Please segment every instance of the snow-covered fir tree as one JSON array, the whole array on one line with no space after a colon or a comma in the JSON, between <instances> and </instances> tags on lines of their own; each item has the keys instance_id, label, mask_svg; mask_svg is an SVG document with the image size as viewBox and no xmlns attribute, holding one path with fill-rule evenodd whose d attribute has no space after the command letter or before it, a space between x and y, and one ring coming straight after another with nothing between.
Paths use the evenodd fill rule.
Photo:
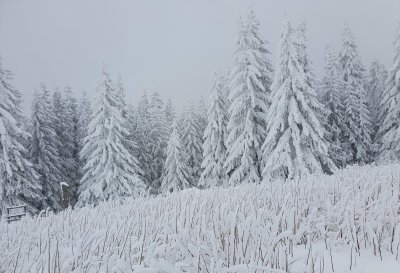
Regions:
<instances>
[{"instance_id":1,"label":"snow-covered fir tree","mask_svg":"<svg viewBox=\"0 0 400 273\"><path fill-rule=\"evenodd\" d=\"M123 77L119 76L117 82L116 91L117 99L118 99L122 109L121 110L121 114L124 119L127 119L129 110L129 107L126 101L126 93L125 89L123 85L122 78Z\"/></svg>"},{"instance_id":2,"label":"snow-covered fir tree","mask_svg":"<svg viewBox=\"0 0 400 273\"><path fill-rule=\"evenodd\" d=\"M303 177L315 172L331 172L335 167L329 157L327 144L324 138L324 129L315 111L319 106L315 99L309 98L316 98L315 92L310 85L304 65L304 52L299 49L299 41L295 41L298 37L288 22L282 34L279 45L278 62L272 88L272 103L268 115L267 136L262 148L264 164L263 177L266 182L272 179L290 179Z\"/></svg>"},{"instance_id":3,"label":"snow-covered fir tree","mask_svg":"<svg viewBox=\"0 0 400 273\"><path fill-rule=\"evenodd\" d=\"M395 55L392 67L389 72L387 80L386 87L381 105L381 109L383 109L381 116L382 123L380 127L377 135L380 148L379 161L396 161L400 160L400 23L399 23L395 37L394 45L395 49Z\"/></svg>"},{"instance_id":4,"label":"snow-covered fir tree","mask_svg":"<svg viewBox=\"0 0 400 273\"><path fill-rule=\"evenodd\" d=\"M204 134L206 128L208 123L207 112L207 106L206 102L203 97L202 95L201 97L197 104L195 116L196 116L197 124L198 134L200 137L199 141L201 142L201 154L203 154ZM200 174L202 170L201 167L201 159L200 161Z\"/></svg>"},{"instance_id":5,"label":"snow-covered fir tree","mask_svg":"<svg viewBox=\"0 0 400 273\"><path fill-rule=\"evenodd\" d=\"M83 92L77 104L77 131L76 135L78 148L78 184L84 174L83 169L85 162L79 155L79 154L82 149L84 145L84 140L87 135L88 130L88 126L92 118L92 107L91 103L88 98L86 92Z\"/></svg>"},{"instance_id":6,"label":"snow-covered fir tree","mask_svg":"<svg viewBox=\"0 0 400 273\"><path fill-rule=\"evenodd\" d=\"M261 146L265 138L266 117L270 104L270 91L271 73L272 69L268 57L269 52L266 48L266 44L261 37L259 33L259 23L251 9L245 23L241 22L236 47L235 58L234 65L230 73L230 88L229 101L230 105L228 109L229 120L227 126L227 158L224 165L225 171L229 178L229 185L235 185L239 183L258 182L260 181Z\"/></svg>"},{"instance_id":7,"label":"snow-covered fir tree","mask_svg":"<svg viewBox=\"0 0 400 273\"><path fill-rule=\"evenodd\" d=\"M312 92L306 92L307 100L312 101L310 104L320 121L324 122L326 114L320 102L318 95L316 91L318 87L318 83L312 69L312 63L308 55L307 50L307 40L306 36L307 26L305 21L302 21L297 27L295 32L295 36L296 36L294 40L296 45L299 52L301 66L303 67L306 78L306 83L311 87L307 90L312 90Z\"/></svg>"},{"instance_id":8,"label":"snow-covered fir tree","mask_svg":"<svg viewBox=\"0 0 400 273\"><path fill-rule=\"evenodd\" d=\"M130 135L129 139L133 141L135 145L129 149L131 153L135 154L136 157L138 157L139 151L138 141L137 140L138 136L136 136L138 129L138 121L139 117L138 116L138 112L137 108L133 105L131 104L127 104L126 107L126 126L128 130Z\"/></svg>"},{"instance_id":9,"label":"snow-covered fir tree","mask_svg":"<svg viewBox=\"0 0 400 273\"><path fill-rule=\"evenodd\" d=\"M196 186L199 180L201 173L202 151L203 136L204 130L201 134L200 119L198 118L196 109L192 104L187 110L183 112L182 125L182 141L185 152L187 156L187 161L186 165L188 166L190 177L190 183L194 186Z\"/></svg>"},{"instance_id":10,"label":"snow-covered fir tree","mask_svg":"<svg viewBox=\"0 0 400 273\"><path fill-rule=\"evenodd\" d=\"M78 119L77 122L77 136L78 148L79 152L83 147L84 143L84 138L86 137L88 129L88 125L90 122L92 118L92 107L91 103L88 98L86 92L84 92L78 102L77 110L78 116L77 114Z\"/></svg>"},{"instance_id":11,"label":"snow-covered fir tree","mask_svg":"<svg viewBox=\"0 0 400 273\"><path fill-rule=\"evenodd\" d=\"M326 60L325 69L326 75L322 83L318 83L313 73L311 66L311 61L308 56L307 51L307 44L306 33L307 27L305 21L302 21L298 26L295 33L294 41L299 53L300 66L303 67L305 78L305 82L309 87L305 89L304 95L305 95L310 107L322 124L324 124L324 136L328 143L328 147L330 158L334 160L335 165L344 167L345 161L339 136L340 130L344 128L343 125L340 129L336 128L339 122L336 118L336 114L342 114L338 109L344 110L338 105L342 103L340 94L342 86L340 86L341 79L340 68L336 52L329 52ZM325 84L326 85L327 92L321 92L324 94L317 94L318 84L321 86ZM326 103L324 108L320 100L321 100Z\"/></svg>"},{"instance_id":12,"label":"snow-covered fir tree","mask_svg":"<svg viewBox=\"0 0 400 273\"><path fill-rule=\"evenodd\" d=\"M321 93L321 100L325 108L325 117L324 124L327 132L326 137L329 144L329 155L337 167L345 167L346 163L349 159L347 154L348 148L346 145L345 140L348 133L348 129L346 126L345 108L343 102L343 91L344 83L341 72L337 51L330 46L326 48L324 75L319 87Z\"/></svg>"},{"instance_id":13,"label":"snow-covered fir tree","mask_svg":"<svg viewBox=\"0 0 400 273\"><path fill-rule=\"evenodd\" d=\"M63 153L64 143L63 144L65 129L64 122L66 118L65 114L65 107L61 91L60 92L57 86L51 94L52 98L51 115L53 122L51 125L55 131L56 135L53 141L57 148L57 150L60 168L61 182L65 182L69 183L69 181L66 181L66 171L64 168L64 161L62 153Z\"/></svg>"},{"instance_id":14,"label":"snow-covered fir tree","mask_svg":"<svg viewBox=\"0 0 400 273\"><path fill-rule=\"evenodd\" d=\"M195 113L197 121L199 132L200 135L203 136L205 129L206 128L208 123L207 114L207 106L205 100L201 97L196 108L196 112Z\"/></svg>"},{"instance_id":15,"label":"snow-covered fir tree","mask_svg":"<svg viewBox=\"0 0 400 273\"><path fill-rule=\"evenodd\" d=\"M203 187L220 186L226 184L226 176L224 166L226 155L226 146L225 142L227 131L226 133L227 118L225 97L227 86L227 81L226 77L214 75L213 85L210 97L207 114L208 121L207 126L204 132L203 155L202 167L203 169L198 186Z\"/></svg>"},{"instance_id":16,"label":"snow-covered fir tree","mask_svg":"<svg viewBox=\"0 0 400 273\"><path fill-rule=\"evenodd\" d=\"M374 126L373 128L372 135L374 136L378 130L379 124L381 120L379 119L383 114L381 110L382 102L385 93L384 92L386 87L386 83L388 76L388 72L383 64L377 60L374 60L371 65L370 69L369 69L367 86L368 92L368 105L371 112L371 122Z\"/></svg>"},{"instance_id":17,"label":"snow-covered fir tree","mask_svg":"<svg viewBox=\"0 0 400 273\"><path fill-rule=\"evenodd\" d=\"M151 146L150 135L150 123L149 102L146 91L144 92L136 110L134 115L133 112L130 118L132 122L135 122L134 137L138 147L138 158L139 164L143 172L143 179L146 184L150 187L152 187L153 172L152 163L152 157L150 151ZM159 188L152 188L152 192L156 192Z\"/></svg>"},{"instance_id":18,"label":"snow-covered fir tree","mask_svg":"<svg viewBox=\"0 0 400 273\"><path fill-rule=\"evenodd\" d=\"M72 192L74 199L79 183L79 170L78 166L79 160L79 151L77 135L77 125L78 121L77 110L77 102L73 94L70 86L67 86L62 93L58 91L53 92L53 108L54 114L52 115L56 118L55 129L57 135L57 139L56 143L60 160L62 182L68 183L71 187Z\"/></svg>"},{"instance_id":19,"label":"snow-covered fir tree","mask_svg":"<svg viewBox=\"0 0 400 273\"><path fill-rule=\"evenodd\" d=\"M171 134L169 138L167 150L167 155L163 171L163 176L161 186L161 193L175 192L184 189L189 188L191 185L189 180L190 178L189 171L186 165L186 160L183 146L181 142L177 121L174 121L172 125L172 130Z\"/></svg>"},{"instance_id":20,"label":"snow-covered fir tree","mask_svg":"<svg viewBox=\"0 0 400 273\"><path fill-rule=\"evenodd\" d=\"M78 189L79 185L79 180L80 178L78 174L79 172L79 149L77 135L78 118L77 113L78 106L77 105L77 100L74 95L70 86L66 86L63 92L63 98L65 115L64 128L64 149L62 153L59 154L64 162L64 168L67 172L66 179L68 184L72 187L74 198L77 198L76 193Z\"/></svg>"},{"instance_id":21,"label":"snow-covered fir tree","mask_svg":"<svg viewBox=\"0 0 400 273\"><path fill-rule=\"evenodd\" d=\"M177 116L176 112L173 106L171 99L168 99L168 100L165 106L165 114L168 124L168 125L170 128L170 132L172 132L172 125Z\"/></svg>"},{"instance_id":22,"label":"snow-covered fir tree","mask_svg":"<svg viewBox=\"0 0 400 273\"><path fill-rule=\"evenodd\" d=\"M39 182L38 175L33 168L33 164L29 161L26 147L23 144L23 140L28 138L29 134L22 128L21 99L21 94L11 85L12 77L10 72L2 68L0 62L0 216L5 207L13 205L25 204L29 207L33 205L33 209L38 208L41 202L44 197L41 193L41 186Z\"/></svg>"},{"instance_id":23,"label":"snow-covered fir tree","mask_svg":"<svg viewBox=\"0 0 400 273\"><path fill-rule=\"evenodd\" d=\"M267 47L268 42L264 40L260 34L259 26L260 24L256 18L253 10L249 9L246 24L250 35L246 37L248 45L251 49L251 51L254 55L254 59L249 55L245 56L248 62L247 67L249 70L247 75L252 83L253 87L249 86L248 87L251 92L251 100L254 101L255 121L257 123L256 130L256 134L260 136L263 141L265 137L265 130L267 121L265 120L265 116L268 112L271 104L271 88L273 71L271 62L270 62L269 57L270 53ZM253 65L257 68L255 71L251 72L250 71ZM238 86L237 82L232 85ZM239 77L239 74L235 75Z\"/></svg>"},{"instance_id":24,"label":"snow-covered fir tree","mask_svg":"<svg viewBox=\"0 0 400 273\"><path fill-rule=\"evenodd\" d=\"M102 79L98 88L99 96L93 115L93 117L88 127L88 134L85 139L83 148L80 153L80 156L85 159L86 163L83 169L84 173L79 190L80 195L77 206L82 206L86 204L96 204L101 201L123 197L131 196L136 197L145 193L146 187L142 180L139 178L140 168L137 160L128 150L124 145L125 139L129 136L129 132L125 127L125 121L122 114L122 107L117 90L116 91L107 72L103 68Z\"/></svg>"},{"instance_id":25,"label":"snow-covered fir tree","mask_svg":"<svg viewBox=\"0 0 400 273\"><path fill-rule=\"evenodd\" d=\"M307 82L307 83L311 88L315 89L316 87L316 80L311 67L312 64L310 59L307 53L307 41L306 36L307 26L305 21L302 21L297 27L295 43L296 43L299 51L300 61L304 70L306 76ZM314 93L312 93L308 95L314 95ZM320 111L320 109L313 109L316 110Z\"/></svg>"},{"instance_id":26,"label":"snow-covered fir tree","mask_svg":"<svg viewBox=\"0 0 400 273\"><path fill-rule=\"evenodd\" d=\"M129 153L133 155L138 159L138 148L135 136L136 132L136 112L132 105L129 105L126 101L125 89L122 82L121 75L117 82L117 88L116 92L118 103L121 108L121 114L123 119L125 123L123 126L127 129L129 133L124 139L124 146L128 149ZM141 172L140 171L139 175L143 181L143 174L140 168Z\"/></svg>"},{"instance_id":27,"label":"snow-covered fir tree","mask_svg":"<svg viewBox=\"0 0 400 273\"><path fill-rule=\"evenodd\" d=\"M166 157L166 151L168 143L169 133L169 128L164 109L164 104L158 92L153 92L150 98L149 105L149 118L147 126L148 126L148 133L149 141L147 145L150 156L150 182L154 189L159 189L161 183L164 164Z\"/></svg>"},{"instance_id":28,"label":"snow-covered fir tree","mask_svg":"<svg viewBox=\"0 0 400 273\"><path fill-rule=\"evenodd\" d=\"M347 152L352 155L352 156L348 163L368 163L371 158L371 132L370 113L368 107L367 93L365 87L365 82L364 75L365 69L358 54L353 35L351 32L348 24L346 24L343 36L343 45L340 54L340 62L342 70L343 79L345 83L344 90L344 102L346 114L346 124L349 129L349 135L347 140L348 146L351 149Z\"/></svg>"},{"instance_id":29,"label":"snow-covered fir tree","mask_svg":"<svg viewBox=\"0 0 400 273\"><path fill-rule=\"evenodd\" d=\"M19 120L19 124L22 130L23 130L28 133L27 134L19 138L21 144L25 147L26 153L26 157L31 163L32 161L30 157L29 148L31 144L32 140L32 134L31 136L32 128L32 124L30 118L32 117L24 115L21 114ZM21 102L22 100L22 95L21 97Z\"/></svg>"},{"instance_id":30,"label":"snow-covered fir tree","mask_svg":"<svg viewBox=\"0 0 400 273\"><path fill-rule=\"evenodd\" d=\"M44 84L41 84L40 90L35 92L32 109L32 115L31 119L32 123L32 140L30 146L30 157L35 166L36 170L39 174L43 192L46 198L47 204L52 208L56 210L61 209L61 195L59 183L63 182L62 169L58 149L59 148L57 134L54 127L58 119L55 117L51 98L51 94Z\"/></svg>"},{"instance_id":31,"label":"snow-covered fir tree","mask_svg":"<svg viewBox=\"0 0 400 273\"><path fill-rule=\"evenodd\" d=\"M378 155L379 149L377 134L379 127L383 121L382 118L385 115L382 110L382 99L384 95L388 73L384 65L377 60L374 60L371 65L368 75L367 81L368 103L368 107L370 111L371 115L371 143L372 141L371 152L374 159Z\"/></svg>"}]
</instances>

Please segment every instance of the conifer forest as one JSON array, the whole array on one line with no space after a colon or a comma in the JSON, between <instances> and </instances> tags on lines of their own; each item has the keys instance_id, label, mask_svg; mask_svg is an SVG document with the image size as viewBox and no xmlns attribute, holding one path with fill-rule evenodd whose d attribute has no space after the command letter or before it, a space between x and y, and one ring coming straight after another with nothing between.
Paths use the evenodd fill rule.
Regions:
<instances>
[{"instance_id":1,"label":"conifer forest","mask_svg":"<svg viewBox=\"0 0 400 273\"><path fill-rule=\"evenodd\" d=\"M80 86L66 85L54 87L43 79L30 91L18 89L14 83L19 74L8 69L5 49L0 51L4 58L0 60L0 272L38 272L231 273L316 273L351 272L356 273L400 273L400 22L386 29L394 39L384 41L392 51L390 65L377 58L368 63L363 56L366 41L360 42L352 24L346 21L334 27L341 31L341 36L333 37L339 44L311 40L308 35L313 27L307 20L293 20L289 15L280 23L279 36L274 44L269 41L269 27L261 24L268 11L253 8L241 10L241 16L236 18L235 35L231 37L232 51L228 69L209 71L208 90L187 104L176 103L176 97L163 95L163 89L132 92L125 82L126 75L114 73L118 68L103 62L95 72L97 89L81 92ZM317 65L312 60L314 46L323 47L323 63ZM17 221L10 221L11 209L22 207L26 211ZM196 66L189 57L186 64L188 70Z\"/></svg>"}]
</instances>

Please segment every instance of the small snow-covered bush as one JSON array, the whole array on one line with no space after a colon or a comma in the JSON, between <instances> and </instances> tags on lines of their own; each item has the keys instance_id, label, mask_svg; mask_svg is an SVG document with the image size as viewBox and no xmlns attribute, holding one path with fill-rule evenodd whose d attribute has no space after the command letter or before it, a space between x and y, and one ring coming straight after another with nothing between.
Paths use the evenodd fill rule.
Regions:
<instances>
[{"instance_id":1,"label":"small snow-covered bush","mask_svg":"<svg viewBox=\"0 0 400 273\"><path fill-rule=\"evenodd\" d=\"M170 195L101 203L97 206L64 211L55 215L32 218L9 224L0 221L0 272L139 272L144 273L211 272L215 273L232 272L324 272L334 266L327 263L330 250L343 246L349 248L354 256L368 249L379 257L382 252L389 252L398 257L400 238L400 165L352 167L338 172L334 176L317 175L305 180L257 185L243 185L231 188L218 188L206 190L191 189ZM319 243L325 253L311 251Z\"/></svg>"}]
</instances>

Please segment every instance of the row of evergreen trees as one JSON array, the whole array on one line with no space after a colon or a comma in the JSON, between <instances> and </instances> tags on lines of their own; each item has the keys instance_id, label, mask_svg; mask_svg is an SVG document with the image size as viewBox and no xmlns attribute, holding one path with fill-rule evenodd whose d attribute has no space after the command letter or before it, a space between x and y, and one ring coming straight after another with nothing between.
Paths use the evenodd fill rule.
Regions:
<instances>
[{"instance_id":1,"label":"row of evergreen trees","mask_svg":"<svg viewBox=\"0 0 400 273\"><path fill-rule=\"evenodd\" d=\"M273 72L266 41L260 35L259 24L252 10L240 24L233 66L227 75L214 75L210 99L207 106L203 101L184 110L181 115L177 115L169 100L166 104L157 93L143 96L135 107L126 103L125 92L120 79L115 85L104 68L97 92L98 100L93 106L85 95L78 101L68 86L63 92L57 90L50 92L43 84L35 94L30 121L24 118L20 111L21 95L10 83L10 73L0 68L0 135L1 139L0 172L0 196L2 205L23 202L30 204L32 208L50 207L57 210L61 208L60 182L64 181L70 184L78 206L123 196L138 196L149 192L162 193L193 187L205 187L265 182L272 180L300 178L316 172L330 173L349 164L366 164L374 161L398 160L400 156L400 27L396 36L394 65L388 73L380 62L374 61L368 74L361 61L351 31L346 24L341 51L327 46L323 78L318 82L313 73L306 45L306 27L304 22L294 29L288 22L284 27L278 47L277 62Z\"/></svg>"},{"instance_id":2,"label":"row of evergreen trees","mask_svg":"<svg viewBox=\"0 0 400 273\"><path fill-rule=\"evenodd\" d=\"M1 68L1 97L5 99L0 101L1 143L2 153L0 158L1 168L0 198L1 211L6 206L27 203L32 210L48 207L57 210L61 210L61 182L66 182L70 185L74 203L79 201L78 206L122 196L134 196L159 192L163 179L163 170L167 155L168 141L173 129L173 122L179 125L179 134L183 136L181 149L185 149L182 161L185 165L187 187L196 185L201 173L202 149L203 134L207 121L205 104L203 100L187 109L178 117L170 99L166 103L156 91L149 96L145 92L136 107L126 103L125 92L120 79L114 84L105 68L102 73L102 78L97 89L98 99L93 105L85 94L78 100L73 94L69 86L62 91L57 90L51 91L43 84L35 91L30 120L21 115L21 95L10 83L13 75L8 71Z\"/></svg>"}]
</instances>

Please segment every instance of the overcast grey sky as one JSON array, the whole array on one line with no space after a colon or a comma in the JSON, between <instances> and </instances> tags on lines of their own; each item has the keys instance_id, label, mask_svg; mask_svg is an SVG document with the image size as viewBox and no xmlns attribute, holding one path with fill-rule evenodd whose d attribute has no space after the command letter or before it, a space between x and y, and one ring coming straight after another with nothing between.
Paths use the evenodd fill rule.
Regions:
<instances>
[{"instance_id":1,"label":"overcast grey sky","mask_svg":"<svg viewBox=\"0 0 400 273\"><path fill-rule=\"evenodd\" d=\"M322 68L324 48L327 42L340 47L342 29L347 20L356 38L361 57L367 67L373 58L379 58L386 66L390 66L393 53L392 43L397 21L400 17L400 0L260 0L256 1L222 0L112 0L0 0L0 55L4 66L15 74L14 84L24 95L25 107L29 107L34 90L43 81L50 87L70 85L77 94L83 91L93 94L99 79L102 63L106 63L115 79L121 74L130 101L135 103L144 90L158 90L163 97L170 98L178 107L199 99L202 94L207 96L210 86L210 79L213 71L223 73L231 66L239 16L246 14L248 7L252 6L261 24L262 35L268 41L273 64L280 32L285 19L296 23L305 18L308 26L308 51L313 62L315 71L318 76Z\"/></svg>"}]
</instances>

